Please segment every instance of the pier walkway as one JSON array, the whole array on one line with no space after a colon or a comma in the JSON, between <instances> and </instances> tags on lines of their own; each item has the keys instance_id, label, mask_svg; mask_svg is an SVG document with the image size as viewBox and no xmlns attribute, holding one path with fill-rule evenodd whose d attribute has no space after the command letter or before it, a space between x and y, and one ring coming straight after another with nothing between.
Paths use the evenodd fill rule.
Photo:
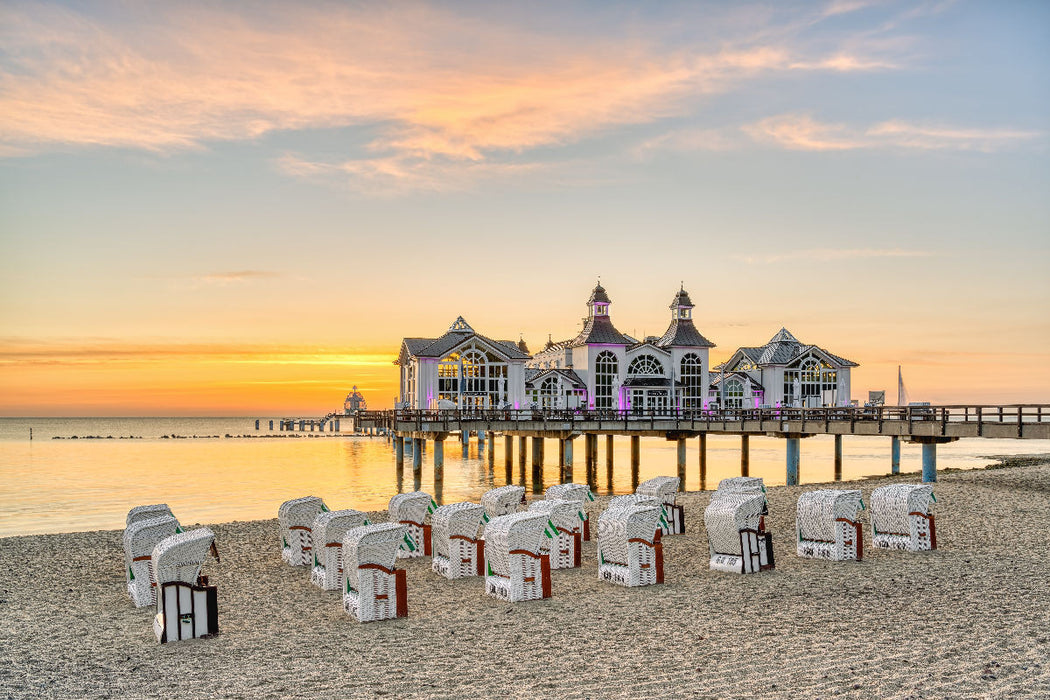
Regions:
<instances>
[{"instance_id":1,"label":"pier walkway","mask_svg":"<svg viewBox=\"0 0 1050 700\"><path fill-rule=\"evenodd\" d=\"M411 453L414 471L420 469L427 440L433 442L435 469L443 469L445 438L457 432L465 448L473 433L483 450L487 437L489 463L493 462L496 433L505 438L505 464L509 480L512 469L514 437L518 439L518 464L524 471L528 439L532 440L532 468L534 476L542 470L545 439L555 439L559 445L559 464L563 481L573 480L574 439L583 436L588 483L597 472L597 438L604 435L610 448L615 436L630 436L632 476L638 473L641 437L658 437L678 443L678 473L685 484L686 441L695 437L699 442L700 488L706 488L706 435L711 434L735 434L741 436L741 475L749 474L749 436L783 437L786 444L786 483L798 484L799 439L821 434L835 435L835 476L840 479L843 435L885 436L891 439L891 473L899 472L900 441L922 444L923 481L936 481L936 446L962 438L1013 439L1050 439L1050 404L1020 405L981 405L734 409L690 411L501 410L411 410L361 411L343 420L353 420L355 430L378 431L393 439L398 467L402 469L406 452ZM606 450L609 471L612 467L612 449Z\"/></svg>"}]
</instances>

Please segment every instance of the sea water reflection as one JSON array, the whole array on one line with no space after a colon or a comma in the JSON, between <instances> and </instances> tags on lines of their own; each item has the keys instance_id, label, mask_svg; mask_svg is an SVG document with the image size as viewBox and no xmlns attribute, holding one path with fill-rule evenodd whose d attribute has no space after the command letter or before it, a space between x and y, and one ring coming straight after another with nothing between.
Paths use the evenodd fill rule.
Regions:
<instances>
[{"instance_id":1,"label":"sea water reflection","mask_svg":"<svg viewBox=\"0 0 1050 700\"><path fill-rule=\"evenodd\" d=\"M254 419L216 419L76 419L0 419L0 537L23 534L123 528L126 511L134 505L166 501L185 524L275 518L278 504L290 498L311 494L321 496L333 508L384 510L391 495L400 491L423 490L432 493L439 503L478 499L488 489L508 483L502 437L497 438L491 468L485 448L473 439L464 454L456 435L446 440L444 473L435 478L432 447L424 451L423 467L415 473L408 455L402 472L396 468L392 445L383 437L315 435L311 437L235 437L254 434ZM983 455L1050 452L1050 441L986 440L971 439L939 447L938 468L974 468L990 463ZM890 472L890 438L847 436L843 441L843 477L847 480ZM620 436L614 440L614 470L607 471L606 440L599 439L597 479L592 487L600 494L631 493L630 440ZM753 436L750 440L750 473L773 485L784 484L784 440ZM829 482L833 479L833 439L828 435L802 440L801 483ZM709 435L708 440L708 488L713 488L721 478L740 474L740 437ZM676 473L676 443L654 438L643 438L638 480ZM547 440L541 484L532 483L531 452L524 471L520 467L515 439L510 482L541 489L559 480L557 442ZM698 440L688 441L687 490L699 489ZM901 472L920 472L920 446L902 444ZM573 480L586 481L582 440L576 442ZM159 435L235 436L176 439ZM114 439L83 439L84 435L115 435ZM29 424L34 426L34 441L28 442ZM78 440L50 438L77 434ZM117 439L122 435L143 436L138 439Z\"/></svg>"}]
</instances>

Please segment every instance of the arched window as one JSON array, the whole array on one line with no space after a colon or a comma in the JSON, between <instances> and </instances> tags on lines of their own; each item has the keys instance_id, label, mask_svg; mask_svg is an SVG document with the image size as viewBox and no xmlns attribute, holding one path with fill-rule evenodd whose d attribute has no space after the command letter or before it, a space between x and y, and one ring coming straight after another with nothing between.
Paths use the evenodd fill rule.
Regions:
<instances>
[{"instance_id":1,"label":"arched window","mask_svg":"<svg viewBox=\"0 0 1050 700\"><path fill-rule=\"evenodd\" d=\"M508 363L502 358L474 341L456 351L440 359L438 366L438 398L454 402L461 408L473 408L496 407L507 400L506 382Z\"/></svg>"},{"instance_id":2,"label":"arched window","mask_svg":"<svg viewBox=\"0 0 1050 700\"><path fill-rule=\"evenodd\" d=\"M800 359L793 368L789 367L784 374L784 390L785 402L790 404L821 405L834 404L837 400L837 372L830 364L810 354Z\"/></svg>"},{"instance_id":3,"label":"arched window","mask_svg":"<svg viewBox=\"0 0 1050 700\"><path fill-rule=\"evenodd\" d=\"M540 398L539 403L543 409L557 408L558 381L555 377L550 376L543 381L540 388Z\"/></svg>"},{"instance_id":4,"label":"arched window","mask_svg":"<svg viewBox=\"0 0 1050 700\"><path fill-rule=\"evenodd\" d=\"M651 355L641 355L632 360L627 371L627 376L664 376L664 371L662 365L656 358Z\"/></svg>"},{"instance_id":5,"label":"arched window","mask_svg":"<svg viewBox=\"0 0 1050 700\"><path fill-rule=\"evenodd\" d=\"M596 357L595 364L595 409L610 409L614 407L614 385L618 370L618 362L615 355L609 351L603 351Z\"/></svg>"},{"instance_id":6,"label":"arched window","mask_svg":"<svg viewBox=\"0 0 1050 700\"><path fill-rule=\"evenodd\" d=\"M744 389L743 382L738 379L734 378L732 379L727 379L724 393L726 408L743 408Z\"/></svg>"},{"instance_id":7,"label":"arched window","mask_svg":"<svg viewBox=\"0 0 1050 700\"><path fill-rule=\"evenodd\" d=\"M701 409L703 405L703 364L699 356L693 353L688 353L682 357L680 367L680 380L682 384L682 409Z\"/></svg>"}]
</instances>

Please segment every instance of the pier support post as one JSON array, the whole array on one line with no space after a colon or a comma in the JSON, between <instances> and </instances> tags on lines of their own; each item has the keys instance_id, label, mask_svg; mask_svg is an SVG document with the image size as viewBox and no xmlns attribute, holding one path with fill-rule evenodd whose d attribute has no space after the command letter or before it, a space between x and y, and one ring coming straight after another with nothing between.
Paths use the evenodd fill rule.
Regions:
<instances>
[{"instance_id":1,"label":"pier support post","mask_svg":"<svg viewBox=\"0 0 1050 700\"><path fill-rule=\"evenodd\" d=\"M518 457L519 471L519 485L525 485L526 477L527 453L527 437L521 436L519 439L519 453Z\"/></svg>"},{"instance_id":2,"label":"pier support post","mask_svg":"<svg viewBox=\"0 0 1050 700\"><path fill-rule=\"evenodd\" d=\"M598 434L585 434L586 446L586 479L588 486L595 490L597 487L597 452Z\"/></svg>"},{"instance_id":3,"label":"pier support post","mask_svg":"<svg viewBox=\"0 0 1050 700\"><path fill-rule=\"evenodd\" d=\"M488 465L490 469L494 467L495 457L495 447L496 437L494 432L490 430L487 435L487 443L488 441L487 450L488 450L487 455Z\"/></svg>"},{"instance_id":4,"label":"pier support post","mask_svg":"<svg viewBox=\"0 0 1050 700\"><path fill-rule=\"evenodd\" d=\"M749 476L749 435L745 434L741 436L741 476Z\"/></svg>"},{"instance_id":5,"label":"pier support post","mask_svg":"<svg viewBox=\"0 0 1050 700\"><path fill-rule=\"evenodd\" d=\"M565 439L558 439L559 450L559 454L558 463L560 470L564 471L565 461Z\"/></svg>"},{"instance_id":6,"label":"pier support post","mask_svg":"<svg viewBox=\"0 0 1050 700\"><path fill-rule=\"evenodd\" d=\"M395 439L395 459L396 465L399 469L403 469L404 465L404 452L405 454L404 445L405 439L401 436L397 436Z\"/></svg>"},{"instance_id":7,"label":"pier support post","mask_svg":"<svg viewBox=\"0 0 1050 700\"><path fill-rule=\"evenodd\" d=\"M922 483L933 483L937 481L936 465L937 453L937 444L933 442L922 444Z\"/></svg>"},{"instance_id":8,"label":"pier support post","mask_svg":"<svg viewBox=\"0 0 1050 700\"><path fill-rule=\"evenodd\" d=\"M572 436L563 440L563 456L562 479L562 483L571 483L573 480L573 463L574 441Z\"/></svg>"},{"instance_id":9,"label":"pier support post","mask_svg":"<svg viewBox=\"0 0 1050 700\"><path fill-rule=\"evenodd\" d=\"M679 482L679 491L684 493L686 480L686 462L687 458L686 437L679 437L677 440L677 467Z\"/></svg>"},{"instance_id":10,"label":"pier support post","mask_svg":"<svg viewBox=\"0 0 1050 700\"><path fill-rule=\"evenodd\" d=\"M438 480L439 473L443 475L444 461L444 437L435 437L434 442L434 450L433 459L435 474L435 480Z\"/></svg>"},{"instance_id":11,"label":"pier support post","mask_svg":"<svg viewBox=\"0 0 1050 700\"><path fill-rule=\"evenodd\" d=\"M505 441L504 448L505 454L504 456L506 484L511 484L513 479L513 450L514 438L510 435L504 435Z\"/></svg>"},{"instance_id":12,"label":"pier support post","mask_svg":"<svg viewBox=\"0 0 1050 700\"><path fill-rule=\"evenodd\" d=\"M476 432L477 436L479 449L483 449L485 438L485 431L480 429Z\"/></svg>"},{"instance_id":13,"label":"pier support post","mask_svg":"<svg viewBox=\"0 0 1050 700\"><path fill-rule=\"evenodd\" d=\"M798 485L799 481L800 443L800 438L796 437L788 437L786 449L786 485L791 486Z\"/></svg>"},{"instance_id":14,"label":"pier support post","mask_svg":"<svg viewBox=\"0 0 1050 700\"><path fill-rule=\"evenodd\" d=\"M257 432L260 428L260 421L261 420L257 419L255 421L255 429Z\"/></svg>"},{"instance_id":15,"label":"pier support post","mask_svg":"<svg viewBox=\"0 0 1050 700\"><path fill-rule=\"evenodd\" d=\"M423 440L420 438L412 438L413 469L414 475L419 474L422 468L422 461L423 451L422 446Z\"/></svg>"},{"instance_id":16,"label":"pier support post","mask_svg":"<svg viewBox=\"0 0 1050 700\"><path fill-rule=\"evenodd\" d=\"M585 441L585 466L587 474L587 480L590 481L591 477L591 472L596 462L595 447L592 434L589 433L584 435Z\"/></svg>"},{"instance_id":17,"label":"pier support post","mask_svg":"<svg viewBox=\"0 0 1050 700\"><path fill-rule=\"evenodd\" d=\"M639 483L640 461L640 436L631 436L631 443L630 447L631 455L631 475L632 491L636 490Z\"/></svg>"},{"instance_id":18,"label":"pier support post","mask_svg":"<svg viewBox=\"0 0 1050 700\"><path fill-rule=\"evenodd\" d=\"M542 491L543 479L542 471L544 454L544 440L540 437L534 437L532 447L532 487L533 493L539 493Z\"/></svg>"},{"instance_id":19,"label":"pier support post","mask_svg":"<svg viewBox=\"0 0 1050 700\"><path fill-rule=\"evenodd\" d=\"M707 464L707 433L699 433L699 468L700 490L706 490Z\"/></svg>"},{"instance_id":20,"label":"pier support post","mask_svg":"<svg viewBox=\"0 0 1050 700\"><path fill-rule=\"evenodd\" d=\"M614 468L614 436L610 434L606 436L606 461L607 483L610 493L612 492Z\"/></svg>"},{"instance_id":21,"label":"pier support post","mask_svg":"<svg viewBox=\"0 0 1050 700\"><path fill-rule=\"evenodd\" d=\"M842 481L842 435L837 433L834 437L834 481Z\"/></svg>"},{"instance_id":22,"label":"pier support post","mask_svg":"<svg viewBox=\"0 0 1050 700\"><path fill-rule=\"evenodd\" d=\"M901 444L899 436L893 436L891 439L891 474L900 474L900 466Z\"/></svg>"}]
</instances>

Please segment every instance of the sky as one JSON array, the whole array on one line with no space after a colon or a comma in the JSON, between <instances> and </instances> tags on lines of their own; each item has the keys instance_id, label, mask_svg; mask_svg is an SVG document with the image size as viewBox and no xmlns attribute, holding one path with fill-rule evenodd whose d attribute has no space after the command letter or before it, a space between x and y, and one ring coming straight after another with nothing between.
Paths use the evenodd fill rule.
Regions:
<instances>
[{"instance_id":1,"label":"sky","mask_svg":"<svg viewBox=\"0 0 1050 700\"><path fill-rule=\"evenodd\" d=\"M728 3L671 2L41 3L15 1L0 6L0 415L314 415L337 409L354 384L376 408L390 406L397 392L396 354L403 336L437 337L460 315L490 338L523 339L533 348L575 335L598 277L612 299L613 323L630 335L662 334L680 284L691 293L697 326L714 344L714 364L787 328L798 338L859 363L852 376L853 399L882 388L893 397L899 364L912 399L944 403L1050 403L1050 4L1043 2L867 1Z\"/></svg>"}]
</instances>

